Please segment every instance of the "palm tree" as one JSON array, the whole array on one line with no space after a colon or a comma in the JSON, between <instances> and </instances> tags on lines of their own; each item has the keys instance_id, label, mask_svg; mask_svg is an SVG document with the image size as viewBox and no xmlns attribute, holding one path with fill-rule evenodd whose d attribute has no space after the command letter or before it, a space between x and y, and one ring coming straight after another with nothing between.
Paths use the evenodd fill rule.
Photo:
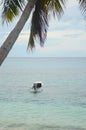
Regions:
<instances>
[{"instance_id":1,"label":"palm tree","mask_svg":"<svg viewBox=\"0 0 86 130\"><path fill-rule=\"evenodd\" d=\"M21 7L25 4L23 4L23 0L4 0L3 6L3 10L2 15L3 22L5 21L9 22L12 21L13 18L18 15L18 14L21 9L22 13L22 14L18 22L14 28L10 33L6 40L4 42L0 49L0 65L2 64L4 60L7 56L13 46L19 35L25 24L29 17L31 12L34 7L36 0L29 0L23 12L22 8L24 7Z\"/></svg>"},{"instance_id":2,"label":"palm tree","mask_svg":"<svg viewBox=\"0 0 86 130\"><path fill-rule=\"evenodd\" d=\"M25 4L26 1L24 0L3 0L3 7L2 18L4 23L4 21L8 22L12 21L15 16L19 15L20 10L22 13L22 14L17 24L11 32L3 44L0 49L0 65L1 65L8 54L13 46L19 35L25 24L29 17L32 10L34 10L33 13L32 17L31 26L30 36L28 44L28 48L33 49L35 46L35 40L38 36L39 42L40 40L40 45L43 46L47 35L47 30L49 25L48 22L48 17L50 12L53 12L54 17L56 14L58 17L58 18L62 15L64 11L63 10L64 5L66 0L27 0L27 3ZM83 12L85 12L86 8L86 0L78 0L78 1ZM25 6L25 8L23 7ZM24 8L24 11L23 9Z\"/></svg>"}]
</instances>

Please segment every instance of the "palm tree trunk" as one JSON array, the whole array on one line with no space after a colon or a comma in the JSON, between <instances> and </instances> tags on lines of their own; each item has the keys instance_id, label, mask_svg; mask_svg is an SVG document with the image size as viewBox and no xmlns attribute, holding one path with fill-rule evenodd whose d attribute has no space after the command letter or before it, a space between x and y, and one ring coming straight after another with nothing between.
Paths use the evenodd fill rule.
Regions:
<instances>
[{"instance_id":1,"label":"palm tree trunk","mask_svg":"<svg viewBox=\"0 0 86 130\"><path fill-rule=\"evenodd\" d=\"M20 18L18 22L7 38L4 42L2 46L0 48L0 66L2 64L5 59L12 48L19 35L23 28L30 15L31 12L35 4L36 0L29 0Z\"/></svg>"}]
</instances>

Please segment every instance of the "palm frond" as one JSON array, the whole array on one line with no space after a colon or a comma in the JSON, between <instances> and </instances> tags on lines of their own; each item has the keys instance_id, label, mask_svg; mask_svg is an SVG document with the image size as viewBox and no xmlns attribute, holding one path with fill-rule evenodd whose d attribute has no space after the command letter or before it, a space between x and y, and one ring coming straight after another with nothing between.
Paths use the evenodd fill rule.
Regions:
<instances>
[{"instance_id":1,"label":"palm frond","mask_svg":"<svg viewBox=\"0 0 86 130\"><path fill-rule=\"evenodd\" d=\"M47 10L45 6L45 9L42 9L42 4L41 0L38 0L35 7L35 10L32 17L32 21L31 24L32 22L31 28L30 41L29 39L28 47L31 47L32 50L32 45L36 44L34 43L32 43L31 44L31 39L35 39L37 36L40 42L40 45L43 46L46 39L47 33L48 23ZM34 40L32 41L33 42L34 42Z\"/></svg>"},{"instance_id":2,"label":"palm frond","mask_svg":"<svg viewBox=\"0 0 86 130\"><path fill-rule=\"evenodd\" d=\"M86 0L78 0L80 5L80 7L84 14L86 11Z\"/></svg>"},{"instance_id":3,"label":"palm frond","mask_svg":"<svg viewBox=\"0 0 86 130\"><path fill-rule=\"evenodd\" d=\"M65 2L63 1L65 0L58 1L60 0L51 0L49 4L49 10L52 11L54 16L56 15L59 19L60 18L64 11L63 8Z\"/></svg>"},{"instance_id":4,"label":"palm frond","mask_svg":"<svg viewBox=\"0 0 86 130\"><path fill-rule=\"evenodd\" d=\"M5 21L9 22L13 20L14 17L18 15L20 10L22 10L24 3L24 1L22 0L4 0L3 6L2 17L3 23Z\"/></svg>"},{"instance_id":5,"label":"palm frond","mask_svg":"<svg viewBox=\"0 0 86 130\"><path fill-rule=\"evenodd\" d=\"M33 50L33 48L35 48L34 36L32 30L31 31L29 41L27 48L27 51L29 49Z\"/></svg>"},{"instance_id":6,"label":"palm frond","mask_svg":"<svg viewBox=\"0 0 86 130\"><path fill-rule=\"evenodd\" d=\"M40 42L40 45L43 46L47 36L47 30L49 25L48 22L48 15L51 10L55 16L55 13L59 18L63 12L63 9L62 4L63 6L65 2L63 1L65 0L37 0L35 7L35 10L33 14L31 24L32 22L31 29L30 39L28 43L28 47L31 47L32 50L32 46L30 46L34 44L30 42L32 41L33 42L35 41L33 40L34 41L30 40L33 39L38 38Z\"/></svg>"}]
</instances>

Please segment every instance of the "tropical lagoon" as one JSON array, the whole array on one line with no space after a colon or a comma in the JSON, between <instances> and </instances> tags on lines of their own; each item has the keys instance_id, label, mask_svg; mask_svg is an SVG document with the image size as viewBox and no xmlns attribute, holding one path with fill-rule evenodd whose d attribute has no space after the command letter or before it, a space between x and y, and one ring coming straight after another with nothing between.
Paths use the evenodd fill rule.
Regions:
<instances>
[{"instance_id":1,"label":"tropical lagoon","mask_svg":"<svg viewBox=\"0 0 86 130\"><path fill-rule=\"evenodd\" d=\"M8 58L1 67L0 70L0 130L86 130L86 58ZM44 85L43 86L43 91L40 92L35 94L36 93L31 93L31 91L32 83L36 81L42 81Z\"/></svg>"}]
</instances>

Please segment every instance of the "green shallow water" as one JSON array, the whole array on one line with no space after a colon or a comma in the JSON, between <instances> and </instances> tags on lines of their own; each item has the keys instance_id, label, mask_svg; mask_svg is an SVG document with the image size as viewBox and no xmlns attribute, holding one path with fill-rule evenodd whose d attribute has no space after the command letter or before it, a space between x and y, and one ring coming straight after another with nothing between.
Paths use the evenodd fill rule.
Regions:
<instances>
[{"instance_id":1,"label":"green shallow water","mask_svg":"<svg viewBox=\"0 0 86 130\"><path fill-rule=\"evenodd\" d=\"M19 59L13 58L15 59L7 59L7 60L4 65L0 68L0 130L86 130L86 76L86 59L84 58L71 58L73 59L65 58L42 58L44 59L37 58L23 59ZM43 86L43 90L39 93L31 93L31 89L32 83L35 81L41 81L45 84Z\"/></svg>"}]
</instances>

